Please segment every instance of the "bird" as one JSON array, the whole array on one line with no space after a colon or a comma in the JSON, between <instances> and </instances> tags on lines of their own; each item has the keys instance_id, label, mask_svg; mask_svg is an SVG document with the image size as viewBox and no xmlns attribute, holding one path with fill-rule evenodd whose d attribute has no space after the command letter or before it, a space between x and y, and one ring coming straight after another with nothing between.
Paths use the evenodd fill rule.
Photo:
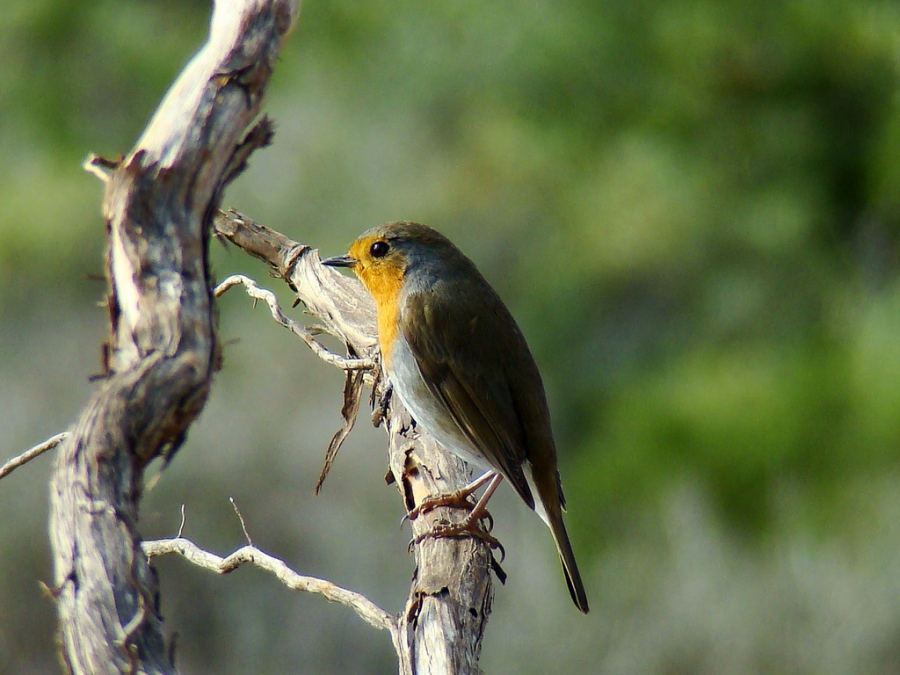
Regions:
<instances>
[{"instance_id":1,"label":"bird","mask_svg":"<svg viewBox=\"0 0 900 675\"><path fill-rule=\"evenodd\" d=\"M522 332L509 310L472 261L444 235L429 226L409 221L395 221L367 230L352 243L347 254L322 260L325 266L351 268L375 300L381 361L391 386L418 425L430 433L441 446L486 473L456 494L469 494L487 482L488 486L466 521L472 524L502 480L506 479L522 499L549 527L562 563L569 592L576 607L587 615L588 601L562 515L565 507L549 410L540 373Z\"/></svg>"}]
</instances>

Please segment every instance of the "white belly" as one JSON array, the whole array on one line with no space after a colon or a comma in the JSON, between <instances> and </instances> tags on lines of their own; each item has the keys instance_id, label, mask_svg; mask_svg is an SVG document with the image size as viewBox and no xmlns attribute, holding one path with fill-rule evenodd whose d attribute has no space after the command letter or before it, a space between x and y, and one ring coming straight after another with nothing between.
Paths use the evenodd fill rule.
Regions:
<instances>
[{"instance_id":1,"label":"white belly","mask_svg":"<svg viewBox=\"0 0 900 675\"><path fill-rule=\"evenodd\" d=\"M485 471L497 471L470 442L453 420L450 414L439 399L433 395L424 381L413 356L405 340L400 336L396 341L391 354L391 362L388 374L396 394L421 428L427 431L442 446L455 454L472 467ZM533 480L530 462L526 462L524 469L525 476L535 500L535 510L544 522L550 525L549 519Z\"/></svg>"},{"instance_id":2,"label":"white belly","mask_svg":"<svg viewBox=\"0 0 900 675\"><path fill-rule=\"evenodd\" d=\"M439 399L433 395L424 381L415 360L406 342L401 336L396 340L391 353L391 360L388 372L394 391L411 414L419 426L433 436L437 442L472 466L485 470L495 470L469 441L453 420L450 413Z\"/></svg>"}]
</instances>

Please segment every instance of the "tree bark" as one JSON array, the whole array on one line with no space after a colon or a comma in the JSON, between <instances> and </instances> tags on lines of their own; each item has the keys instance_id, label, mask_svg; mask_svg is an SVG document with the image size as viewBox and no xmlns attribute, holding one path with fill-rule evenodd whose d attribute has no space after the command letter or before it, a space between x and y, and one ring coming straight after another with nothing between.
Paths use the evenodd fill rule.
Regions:
<instances>
[{"instance_id":1,"label":"tree bark","mask_svg":"<svg viewBox=\"0 0 900 675\"><path fill-rule=\"evenodd\" d=\"M256 116L283 39L292 26L298 10L298 0L217 0L208 41L175 82L139 142L108 178L103 204L109 235L108 256L110 335L106 346L104 379L60 449L51 490L50 528L63 659L72 674L176 672L164 637L156 577L141 550L138 517L144 468L155 458L168 458L180 444L206 400L218 358L208 259L209 225L225 183L231 178L241 137ZM103 162L95 161L92 168L98 173Z\"/></svg>"}]
</instances>

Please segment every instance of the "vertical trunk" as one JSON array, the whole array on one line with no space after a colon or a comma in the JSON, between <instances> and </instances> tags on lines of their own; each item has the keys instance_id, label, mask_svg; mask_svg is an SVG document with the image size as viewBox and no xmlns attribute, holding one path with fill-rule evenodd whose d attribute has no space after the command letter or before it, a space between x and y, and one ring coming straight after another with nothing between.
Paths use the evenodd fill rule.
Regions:
<instances>
[{"instance_id":1,"label":"vertical trunk","mask_svg":"<svg viewBox=\"0 0 900 675\"><path fill-rule=\"evenodd\" d=\"M141 551L138 518L143 472L149 462L176 451L206 399L217 359L217 352L207 256L209 221L227 179L231 161L242 135L259 112L261 97L283 39L298 12L296 0L218 0L213 16L209 40L176 81L134 150L118 165L108 181L103 207L109 230L108 264L110 322L105 381L87 405L59 453L51 494L51 533L63 657L73 674L175 672L164 639L156 578Z\"/></svg>"}]
</instances>

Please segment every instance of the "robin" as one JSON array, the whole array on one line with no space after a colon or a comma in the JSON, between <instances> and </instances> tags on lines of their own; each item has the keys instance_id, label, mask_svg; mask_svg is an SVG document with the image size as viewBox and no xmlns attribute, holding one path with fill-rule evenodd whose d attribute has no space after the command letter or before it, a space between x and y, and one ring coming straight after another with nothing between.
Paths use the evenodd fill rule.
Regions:
<instances>
[{"instance_id":1,"label":"robin","mask_svg":"<svg viewBox=\"0 0 900 675\"><path fill-rule=\"evenodd\" d=\"M352 268L376 301L382 364L395 392L414 419L444 447L468 463L488 472L456 494L469 495L484 484L489 484L464 523L477 524L490 497L504 478L551 529L574 604L585 614L589 611L587 598L563 520L565 503L558 471L556 450L541 376L525 340L510 312L470 259L442 234L427 226L411 222L391 222L365 232L351 245L348 255L326 259L324 265Z\"/></svg>"}]
</instances>

